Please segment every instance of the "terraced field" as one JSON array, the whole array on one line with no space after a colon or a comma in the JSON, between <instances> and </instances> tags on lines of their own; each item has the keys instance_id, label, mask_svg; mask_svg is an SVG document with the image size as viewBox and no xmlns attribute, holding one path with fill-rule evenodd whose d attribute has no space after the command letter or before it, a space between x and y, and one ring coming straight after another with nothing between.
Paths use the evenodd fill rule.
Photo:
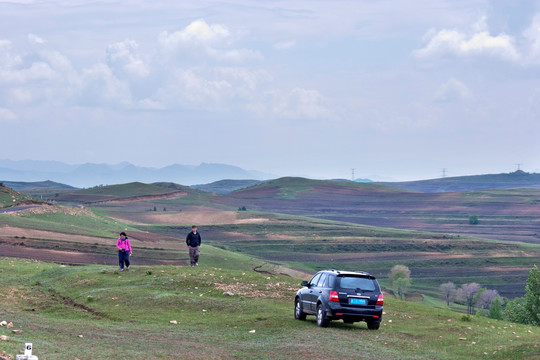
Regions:
<instances>
[{"instance_id":1,"label":"terraced field","mask_svg":"<svg viewBox=\"0 0 540 360\"><path fill-rule=\"evenodd\" d=\"M0 215L0 226L19 229L17 234L12 231L0 232L0 253L24 257L41 257L51 260L68 259L75 263L115 263L114 242L119 231L128 231L136 249L134 261L144 264L185 264L187 259L184 239L192 224L198 224L210 254L201 257L207 261L217 261L211 252L221 249L248 255L270 264L279 264L310 272L323 268L365 269L380 278L384 287L391 289L385 278L394 264L406 264L412 271L413 285L411 291L436 299L439 284L449 281L459 284L475 281L510 298L523 295L527 272L540 258L540 246L535 235L538 224L540 189L478 191L470 193L424 194L394 189L378 185L285 178L226 195L214 195L172 184L160 185L131 184L78 191L68 195L64 203L77 205L87 201L89 196L107 197L110 201L104 202L95 198L91 206L92 214L71 215L64 213L22 214L18 216ZM479 216L480 225L468 225L468 215L472 211ZM176 191L186 191L185 195L177 197L165 196ZM237 211L240 206L246 206L247 211ZM48 233L32 233L36 228ZM391 226L384 228L370 223Z\"/></svg>"}]
</instances>

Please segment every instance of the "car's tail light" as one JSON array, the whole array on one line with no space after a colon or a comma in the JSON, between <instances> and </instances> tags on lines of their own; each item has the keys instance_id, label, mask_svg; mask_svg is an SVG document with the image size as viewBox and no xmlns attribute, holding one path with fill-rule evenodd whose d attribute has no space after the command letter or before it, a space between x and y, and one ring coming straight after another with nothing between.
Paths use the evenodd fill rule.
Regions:
<instances>
[{"instance_id":1,"label":"car's tail light","mask_svg":"<svg viewBox=\"0 0 540 360\"><path fill-rule=\"evenodd\" d=\"M339 297L337 291L331 290L333 291L330 291L329 297L329 301L339 302Z\"/></svg>"},{"instance_id":2,"label":"car's tail light","mask_svg":"<svg viewBox=\"0 0 540 360\"><path fill-rule=\"evenodd\" d=\"M376 304L377 305L383 305L383 294L379 294Z\"/></svg>"}]
</instances>

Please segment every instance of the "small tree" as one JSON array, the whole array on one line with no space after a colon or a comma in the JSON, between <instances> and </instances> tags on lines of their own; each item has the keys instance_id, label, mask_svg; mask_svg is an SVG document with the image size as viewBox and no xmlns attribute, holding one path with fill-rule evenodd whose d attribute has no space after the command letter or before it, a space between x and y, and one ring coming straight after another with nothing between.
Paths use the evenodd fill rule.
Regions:
<instances>
[{"instance_id":1,"label":"small tree","mask_svg":"<svg viewBox=\"0 0 540 360\"><path fill-rule=\"evenodd\" d=\"M157 211L157 207L155 206L154 205L153 211Z\"/></svg>"},{"instance_id":2,"label":"small tree","mask_svg":"<svg viewBox=\"0 0 540 360\"><path fill-rule=\"evenodd\" d=\"M463 300L467 307L467 313L471 315L473 310L475 299L475 295L480 289L480 285L477 283L469 283L461 285L457 292L457 298Z\"/></svg>"},{"instance_id":3,"label":"small tree","mask_svg":"<svg viewBox=\"0 0 540 360\"><path fill-rule=\"evenodd\" d=\"M452 282L448 282L440 285L439 289L440 291L441 297L446 303L447 307L449 306L451 302L455 299L457 290L455 284Z\"/></svg>"},{"instance_id":4,"label":"small tree","mask_svg":"<svg viewBox=\"0 0 540 360\"><path fill-rule=\"evenodd\" d=\"M497 296L493 301L489 309L488 316L488 317L493 319L502 320L503 318L502 304L501 303L500 296Z\"/></svg>"},{"instance_id":5,"label":"small tree","mask_svg":"<svg viewBox=\"0 0 540 360\"><path fill-rule=\"evenodd\" d=\"M395 265L390 272L390 280L392 285L395 286L397 292L400 299L404 299L405 293L407 289L411 283L410 275L411 273L408 267L403 265Z\"/></svg>"},{"instance_id":6,"label":"small tree","mask_svg":"<svg viewBox=\"0 0 540 360\"><path fill-rule=\"evenodd\" d=\"M469 218L469 224L472 225L477 225L479 223L478 216L476 215L470 215Z\"/></svg>"},{"instance_id":7,"label":"small tree","mask_svg":"<svg viewBox=\"0 0 540 360\"><path fill-rule=\"evenodd\" d=\"M528 276L526 285L525 287L526 293L525 297L519 297L514 299L506 304L504 312L504 318L509 321L526 324L540 326L540 272L535 264L530 271Z\"/></svg>"},{"instance_id":8,"label":"small tree","mask_svg":"<svg viewBox=\"0 0 540 360\"><path fill-rule=\"evenodd\" d=\"M530 271L527 279L527 283L525 288L526 292L525 299L525 305L527 312L529 315L529 324L540 326L540 271L535 264Z\"/></svg>"}]
</instances>

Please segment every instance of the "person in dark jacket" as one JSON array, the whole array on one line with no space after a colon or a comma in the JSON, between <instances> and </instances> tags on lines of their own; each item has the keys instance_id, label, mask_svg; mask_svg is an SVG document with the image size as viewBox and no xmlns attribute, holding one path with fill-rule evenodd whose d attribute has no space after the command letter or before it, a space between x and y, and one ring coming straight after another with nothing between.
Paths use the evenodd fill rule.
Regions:
<instances>
[{"instance_id":1,"label":"person in dark jacket","mask_svg":"<svg viewBox=\"0 0 540 360\"><path fill-rule=\"evenodd\" d=\"M186 244L189 249L190 260L191 266L198 266L198 262L200 254L201 237L197 230L197 226L193 225L192 227L192 231L187 234L186 240Z\"/></svg>"}]
</instances>

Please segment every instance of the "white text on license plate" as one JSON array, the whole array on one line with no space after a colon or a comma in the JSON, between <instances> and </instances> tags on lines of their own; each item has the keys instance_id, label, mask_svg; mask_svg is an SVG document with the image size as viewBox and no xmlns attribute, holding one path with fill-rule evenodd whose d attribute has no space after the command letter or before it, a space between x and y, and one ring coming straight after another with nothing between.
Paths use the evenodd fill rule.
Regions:
<instances>
[{"instance_id":1,"label":"white text on license plate","mask_svg":"<svg viewBox=\"0 0 540 360\"><path fill-rule=\"evenodd\" d=\"M350 299L350 304L365 305L367 304L367 299L351 298Z\"/></svg>"}]
</instances>

